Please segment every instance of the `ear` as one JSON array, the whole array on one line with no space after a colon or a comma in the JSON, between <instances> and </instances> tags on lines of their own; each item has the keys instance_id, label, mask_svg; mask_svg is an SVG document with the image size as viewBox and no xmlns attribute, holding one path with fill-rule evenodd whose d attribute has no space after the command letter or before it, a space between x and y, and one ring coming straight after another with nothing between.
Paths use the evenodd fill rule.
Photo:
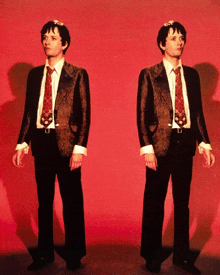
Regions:
<instances>
[{"instance_id":1,"label":"ear","mask_svg":"<svg viewBox=\"0 0 220 275\"><path fill-rule=\"evenodd\" d=\"M164 51L165 50L165 46L162 45L162 42L160 42L160 48Z\"/></svg>"},{"instance_id":2,"label":"ear","mask_svg":"<svg viewBox=\"0 0 220 275\"><path fill-rule=\"evenodd\" d=\"M64 46L62 46L62 50L64 51L68 46L67 40Z\"/></svg>"}]
</instances>

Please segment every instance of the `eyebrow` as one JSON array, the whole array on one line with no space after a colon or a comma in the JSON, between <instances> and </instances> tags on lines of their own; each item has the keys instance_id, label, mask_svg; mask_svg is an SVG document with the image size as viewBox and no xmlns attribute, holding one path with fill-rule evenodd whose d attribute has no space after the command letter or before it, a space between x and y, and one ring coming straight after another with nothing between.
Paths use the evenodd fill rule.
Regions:
<instances>
[{"instance_id":1,"label":"eyebrow","mask_svg":"<svg viewBox=\"0 0 220 275\"><path fill-rule=\"evenodd\" d=\"M178 35L171 34L171 37L176 37ZM185 35L181 35L178 37L182 37L185 38Z\"/></svg>"},{"instance_id":2,"label":"eyebrow","mask_svg":"<svg viewBox=\"0 0 220 275\"><path fill-rule=\"evenodd\" d=\"M60 37L57 35L51 35L51 37L56 38ZM48 37L50 35L44 34L43 37Z\"/></svg>"}]
</instances>

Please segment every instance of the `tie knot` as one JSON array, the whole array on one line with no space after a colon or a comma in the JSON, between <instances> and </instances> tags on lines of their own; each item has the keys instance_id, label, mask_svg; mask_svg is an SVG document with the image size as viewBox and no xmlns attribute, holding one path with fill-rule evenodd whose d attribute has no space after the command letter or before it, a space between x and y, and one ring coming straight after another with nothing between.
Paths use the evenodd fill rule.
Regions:
<instances>
[{"instance_id":1,"label":"tie knot","mask_svg":"<svg viewBox=\"0 0 220 275\"><path fill-rule=\"evenodd\" d=\"M48 65L47 68L47 72L49 75L53 75L51 74L53 73L55 69L51 69Z\"/></svg>"},{"instance_id":2,"label":"tie knot","mask_svg":"<svg viewBox=\"0 0 220 275\"><path fill-rule=\"evenodd\" d=\"M176 75L180 74L180 71L181 67L179 65L176 69L172 69L173 71Z\"/></svg>"}]
</instances>

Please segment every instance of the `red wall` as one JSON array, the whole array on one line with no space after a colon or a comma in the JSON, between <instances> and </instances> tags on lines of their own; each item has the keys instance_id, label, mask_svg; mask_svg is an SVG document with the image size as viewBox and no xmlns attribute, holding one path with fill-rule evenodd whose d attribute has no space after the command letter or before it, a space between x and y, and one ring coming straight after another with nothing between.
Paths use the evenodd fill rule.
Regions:
<instances>
[{"instance_id":1,"label":"red wall","mask_svg":"<svg viewBox=\"0 0 220 275\"><path fill-rule=\"evenodd\" d=\"M86 230L88 243L111 242L139 244L140 240L143 195L145 178L145 169L143 160L139 155L139 144L136 123L136 96L138 75L141 69L159 62L162 57L156 43L157 33L162 24L170 20L180 21L187 29L187 42L182 60L184 64L196 67L201 77L204 110L211 141L217 160L215 167L208 169L202 168L202 157L196 155L191 195L191 225L192 247L203 249L203 253L220 254L220 235L219 200L220 196L218 175L219 167L219 151L220 85L219 78L220 64L219 60L220 30L220 0L153 1L145 0L125 0L117 1L107 0L59 1L55 0L43 1L7 0L1 7L1 62L0 127L1 131L0 142L1 157L0 164L0 251L5 252L24 250L26 246L36 245L37 200L33 169L33 160L31 156L27 157L25 170L13 167L11 160L17 139L22 116L25 93L26 77L31 67L44 64L45 58L40 41L40 31L43 24L50 20L57 19L64 22L70 30L72 41L65 58L71 63L86 68L90 77L92 120L88 149L88 157L83 160L83 184L85 207ZM62 208L59 193L57 188L55 203L55 230L57 243L63 241ZM164 232L165 243L170 244L172 240L172 197L169 189L166 205L166 212Z\"/></svg>"}]
</instances>

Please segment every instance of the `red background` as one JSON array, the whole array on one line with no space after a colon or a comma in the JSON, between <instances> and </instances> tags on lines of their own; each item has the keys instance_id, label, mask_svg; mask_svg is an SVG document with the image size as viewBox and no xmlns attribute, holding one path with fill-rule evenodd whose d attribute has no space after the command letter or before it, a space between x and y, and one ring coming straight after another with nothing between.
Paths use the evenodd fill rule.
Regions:
<instances>
[{"instance_id":1,"label":"red background","mask_svg":"<svg viewBox=\"0 0 220 275\"><path fill-rule=\"evenodd\" d=\"M217 160L215 167L206 170L202 166L202 156L196 156L194 164L194 175L191 192L191 243L193 248L201 249L204 254L220 255L220 213L219 200L220 196L218 172L219 168L219 123L220 85L219 78L220 64L219 60L220 30L220 0L153 1L145 0L85 0L79 1L62 0L44 1L9 0L1 2L1 62L0 127L1 131L0 142L0 252L5 253L17 251L26 251L26 246L37 245L37 200L33 169L33 158L29 155L26 160L26 169L14 168L11 161L18 135L23 111L27 73L32 67L44 64L45 58L40 40L40 30L47 21L57 19L65 23L70 30L72 41L66 55L67 61L84 68L88 71L90 79L92 119L88 148L88 158L84 157L82 178L84 197L87 243L119 243L139 245L140 241L143 196L145 180L145 168L143 159L139 155L139 144L136 123L136 97L138 76L141 69L161 61L162 57L156 43L157 32L164 23L170 20L180 21L187 29L187 42L182 60L184 64L197 68L201 78L203 100L207 126ZM62 205L57 187L54 207L55 219L55 242L63 242ZM166 212L164 228L164 244L172 244L172 198L170 187L166 202Z\"/></svg>"}]
</instances>

